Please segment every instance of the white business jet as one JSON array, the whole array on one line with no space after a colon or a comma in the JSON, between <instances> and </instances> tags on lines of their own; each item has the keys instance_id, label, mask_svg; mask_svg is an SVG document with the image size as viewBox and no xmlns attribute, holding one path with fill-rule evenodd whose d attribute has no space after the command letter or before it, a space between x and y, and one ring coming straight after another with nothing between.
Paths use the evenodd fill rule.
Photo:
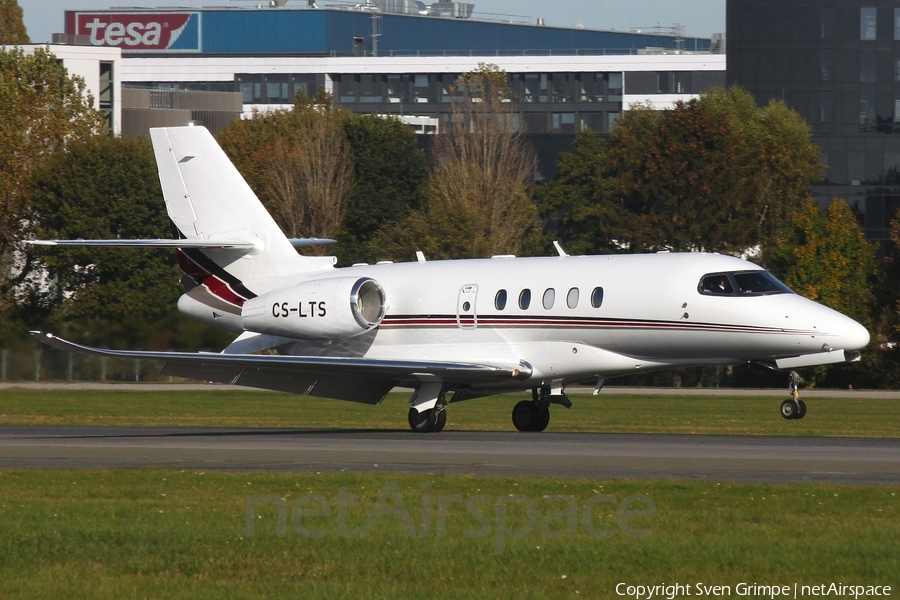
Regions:
<instances>
[{"instance_id":1,"label":"white business jet","mask_svg":"<svg viewBox=\"0 0 900 600\"><path fill-rule=\"evenodd\" d=\"M566 385L590 382L597 392L607 378L672 367L733 365L755 360L780 370L857 360L870 339L866 329L850 318L796 294L761 267L734 257L703 253L669 253L570 257L557 245L558 256L534 258L503 256L471 260L426 261L420 252L416 262L335 268L336 258L303 256L293 246L322 240L288 240L208 131L200 126L150 129L167 211L184 240L63 240L32 242L51 245L176 247L185 290L177 308L193 319L240 334L222 353L123 351L85 347L46 333L34 332L43 343L58 349L102 356L157 360L165 363L161 374L366 403L377 405L394 386L413 388L408 419L413 432L436 432L445 427L447 402L531 389L533 398L515 405L512 424L521 431L542 431L548 426L550 404L572 405L564 392ZM784 418L802 418L806 410L794 386L780 409Z\"/></svg>"}]
</instances>

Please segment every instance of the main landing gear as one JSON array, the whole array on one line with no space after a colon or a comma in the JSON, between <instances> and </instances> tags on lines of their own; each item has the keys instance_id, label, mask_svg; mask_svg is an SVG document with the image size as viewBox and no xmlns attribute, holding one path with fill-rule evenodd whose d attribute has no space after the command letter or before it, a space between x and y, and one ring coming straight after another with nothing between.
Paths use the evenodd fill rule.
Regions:
<instances>
[{"instance_id":1,"label":"main landing gear","mask_svg":"<svg viewBox=\"0 0 900 600\"><path fill-rule=\"evenodd\" d=\"M429 382L423 384L413 392L410 402L411 406L408 413L408 421L412 431L418 433L438 433L444 428L447 419L446 406L447 408L446 391L441 382Z\"/></svg>"},{"instance_id":2,"label":"main landing gear","mask_svg":"<svg viewBox=\"0 0 900 600\"><path fill-rule=\"evenodd\" d=\"M422 433L439 432L445 427L447 416L444 405L436 405L435 408L426 410L420 412L411 406L408 415L409 424L413 432Z\"/></svg>"},{"instance_id":3,"label":"main landing gear","mask_svg":"<svg viewBox=\"0 0 900 600\"><path fill-rule=\"evenodd\" d=\"M522 401L516 404L512 412L512 418L513 424L518 431L539 432L544 431L548 425L550 420L549 404L561 404L567 408L571 407L571 403L561 388L551 390L550 386L543 386L539 391L537 387L532 390L532 401Z\"/></svg>"},{"instance_id":4,"label":"main landing gear","mask_svg":"<svg viewBox=\"0 0 900 600\"><path fill-rule=\"evenodd\" d=\"M805 402L799 398L799 385L804 380L794 371L790 371L789 387L791 398L783 402L781 406L781 414L784 419L802 419L805 415L807 410Z\"/></svg>"}]
</instances>

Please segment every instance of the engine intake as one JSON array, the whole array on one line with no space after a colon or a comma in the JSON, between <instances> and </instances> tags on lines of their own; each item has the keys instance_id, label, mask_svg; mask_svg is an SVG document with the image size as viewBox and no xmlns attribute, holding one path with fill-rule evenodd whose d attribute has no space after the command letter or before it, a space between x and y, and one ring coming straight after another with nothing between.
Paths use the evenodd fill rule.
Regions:
<instances>
[{"instance_id":1,"label":"engine intake","mask_svg":"<svg viewBox=\"0 0 900 600\"><path fill-rule=\"evenodd\" d=\"M352 337L366 332L378 326L384 318L386 309L386 296L381 286L372 278L343 277L310 281L288 288L273 291L248 301L242 306L241 321L245 330L260 333L288 337L315 339L338 339Z\"/></svg>"}]
</instances>

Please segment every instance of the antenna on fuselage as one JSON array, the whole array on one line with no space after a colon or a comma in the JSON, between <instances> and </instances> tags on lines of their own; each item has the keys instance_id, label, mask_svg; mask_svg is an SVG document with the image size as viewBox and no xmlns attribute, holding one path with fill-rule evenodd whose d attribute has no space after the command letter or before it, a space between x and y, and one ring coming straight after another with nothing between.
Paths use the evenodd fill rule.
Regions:
<instances>
[{"instance_id":1,"label":"antenna on fuselage","mask_svg":"<svg viewBox=\"0 0 900 600\"><path fill-rule=\"evenodd\" d=\"M558 241L553 241L553 245L557 251L560 257L565 257L569 256L562 248Z\"/></svg>"}]
</instances>

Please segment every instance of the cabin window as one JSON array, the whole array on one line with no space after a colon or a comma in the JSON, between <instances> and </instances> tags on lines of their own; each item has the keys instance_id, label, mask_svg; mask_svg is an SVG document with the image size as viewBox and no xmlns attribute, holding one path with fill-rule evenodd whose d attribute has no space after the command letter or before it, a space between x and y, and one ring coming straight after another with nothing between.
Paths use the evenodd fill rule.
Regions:
<instances>
[{"instance_id":1,"label":"cabin window","mask_svg":"<svg viewBox=\"0 0 900 600\"><path fill-rule=\"evenodd\" d=\"M591 304L593 308L598 308L602 305L604 293L602 287L597 287L593 289L591 296Z\"/></svg>"},{"instance_id":2,"label":"cabin window","mask_svg":"<svg viewBox=\"0 0 900 600\"><path fill-rule=\"evenodd\" d=\"M543 307L548 310L552 308L555 302L555 291L553 288L549 288L544 291L542 301Z\"/></svg>"},{"instance_id":3,"label":"cabin window","mask_svg":"<svg viewBox=\"0 0 900 600\"><path fill-rule=\"evenodd\" d=\"M501 289L496 293L494 305L497 310L504 310L507 302L507 292L505 289Z\"/></svg>"},{"instance_id":4,"label":"cabin window","mask_svg":"<svg viewBox=\"0 0 900 600\"><path fill-rule=\"evenodd\" d=\"M571 288L567 295L567 304L568 308L573 309L577 307L579 298L579 292L578 288Z\"/></svg>"},{"instance_id":5,"label":"cabin window","mask_svg":"<svg viewBox=\"0 0 900 600\"><path fill-rule=\"evenodd\" d=\"M520 309L525 310L529 308L531 300L531 293L530 289L523 289L519 296L518 304Z\"/></svg>"},{"instance_id":6,"label":"cabin window","mask_svg":"<svg viewBox=\"0 0 900 600\"><path fill-rule=\"evenodd\" d=\"M700 280L699 290L701 294L710 295L734 295L734 289L731 283L730 279L726 273L718 273L706 275Z\"/></svg>"}]
</instances>

